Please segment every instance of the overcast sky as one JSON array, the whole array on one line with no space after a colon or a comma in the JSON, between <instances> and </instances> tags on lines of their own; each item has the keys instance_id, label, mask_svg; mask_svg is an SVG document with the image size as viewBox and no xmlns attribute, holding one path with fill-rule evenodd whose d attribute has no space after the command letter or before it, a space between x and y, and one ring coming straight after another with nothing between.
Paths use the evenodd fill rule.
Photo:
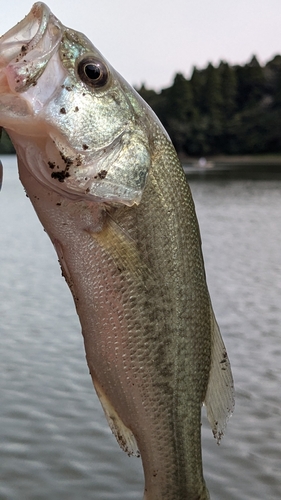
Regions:
<instances>
[{"instance_id":1,"label":"overcast sky","mask_svg":"<svg viewBox=\"0 0 281 500\"><path fill-rule=\"evenodd\" d=\"M255 53L262 64L281 52L281 0L48 0L47 4L63 24L86 34L112 65L133 85L140 85L143 81L148 87L158 89L167 86L171 83L176 72L181 72L189 78L193 65L203 69L209 61L216 65L221 59L233 64L245 64ZM1 0L0 33L3 34L29 12L33 2L28 0Z\"/></svg>"}]
</instances>

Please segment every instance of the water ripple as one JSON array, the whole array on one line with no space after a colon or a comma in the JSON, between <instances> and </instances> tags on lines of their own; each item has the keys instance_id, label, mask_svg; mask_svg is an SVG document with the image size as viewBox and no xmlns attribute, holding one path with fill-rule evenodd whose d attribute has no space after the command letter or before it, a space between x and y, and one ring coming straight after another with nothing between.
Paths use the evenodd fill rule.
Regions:
<instances>
[{"instance_id":1,"label":"water ripple","mask_svg":"<svg viewBox=\"0 0 281 500\"><path fill-rule=\"evenodd\" d=\"M143 480L140 460L127 457L119 448L107 425L102 410L94 392L86 364L81 333L70 294L61 276L55 253L20 186L15 168L8 168L7 162L15 160L3 158L5 178L0 198L0 256L1 260L0 279L1 348L0 353L1 378L0 437L0 498L4 500L138 500L142 498ZM280 340L281 309L280 304L281 280L281 207L280 184L276 182L231 181L206 183L193 181L192 186L200 222L208 280L215 310L230 354L236 383L236 409L221 445L217 447L204 414L202 432L205 478L214 500L276 500L281 497L280 460L281 397Z\"/></svg>"}]
</instances>

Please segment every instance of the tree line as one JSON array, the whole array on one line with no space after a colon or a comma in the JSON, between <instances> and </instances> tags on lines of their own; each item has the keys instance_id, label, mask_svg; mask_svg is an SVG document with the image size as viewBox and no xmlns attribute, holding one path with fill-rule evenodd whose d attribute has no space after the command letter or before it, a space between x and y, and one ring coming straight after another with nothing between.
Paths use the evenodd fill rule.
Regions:
<instances>
[{"instance_id":1,"label":"tree line","mask_svg":"<svg viewBox=\"0 0 281 500\"><path fill-rule=\"evenodd\" d=\"M279 54L262 67L255 56L248 63L243 66L238 65L232 66L222 60L216 68L210 62L207 67L201 70L194 67L190 79L185 78L181 73L176 74L172 85L157 92L142 85L138 90L139 94L145 99L155 112L168 132L179 154L183 156L201 156L223 154L231 155L250 154L281 153L281 56Z\"/></svg>"},{"instance_id":2,"label":"tree line","mask_svg":"<svg viewBox=\"0 0 281 500\"><path fill-rule=\"evenodd\" d=\"M15 154L15 150L7 134L4 129L0 128L0 154Z\"/></svg>"},{"instance_id":3,"label":"tree line","mask_svg":"<svg viewBox=\"0 0 281 500\"><path fill-rule=\"evenodd\" d=\"M137 91L148 103L158 116L169 134L180 156L202 156L222 154L234 155L247 154L281 153L281 56L278 55L262 67L254 55L251 61L243 66L238 65L232 66L223 61L216 67L209 63L207 67L203 69L193 68L191 77L187 79L180 73L176 74L172 85L157 92L142 85ZM14 149L4 130L0 143L0 153L14 153Z\"/></svg>"}]
</instances>

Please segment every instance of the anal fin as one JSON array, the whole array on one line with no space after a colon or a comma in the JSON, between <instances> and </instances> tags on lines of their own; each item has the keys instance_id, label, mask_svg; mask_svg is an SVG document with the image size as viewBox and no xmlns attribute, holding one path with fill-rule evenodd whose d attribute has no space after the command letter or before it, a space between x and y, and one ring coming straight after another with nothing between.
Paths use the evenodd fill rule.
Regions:
<instances>
[{"instance_id":1,"label":"anal fin","mask_svg":"<svg viewBox=\"0 0 281 500\"><path fill-rule=\"evenodd\" d=\"M102 406L110 428L115 436L117 441L120 446L129 456L133 455L139 457L140 454L136 440L131 430L125 425L112 405L98 381L93 379L93 383L98 396Z\"/></svg>"}]
</instances>

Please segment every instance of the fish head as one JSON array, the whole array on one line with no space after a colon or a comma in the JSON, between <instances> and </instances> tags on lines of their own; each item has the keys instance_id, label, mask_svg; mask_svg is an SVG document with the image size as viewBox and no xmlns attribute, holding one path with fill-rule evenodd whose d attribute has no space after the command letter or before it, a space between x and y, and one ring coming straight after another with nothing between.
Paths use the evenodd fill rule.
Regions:
<instances>
[{"instance_id":1,"label":"fish head","mask_svg":"<svg viewBox=\"0 0 281 500\"><path fill-rule=\"evenodd\" d=\"M151 119L152 113L138 95L112 67L84 35L65 26L55 17L44 3L37 2L24 19L0 38L0 123L8 132L16 149L17 155L29 171L41 184L67 197L121 203L131 206L140 202L151 162L151 146L155 134Z\"/></svg>"}]
</instances>

